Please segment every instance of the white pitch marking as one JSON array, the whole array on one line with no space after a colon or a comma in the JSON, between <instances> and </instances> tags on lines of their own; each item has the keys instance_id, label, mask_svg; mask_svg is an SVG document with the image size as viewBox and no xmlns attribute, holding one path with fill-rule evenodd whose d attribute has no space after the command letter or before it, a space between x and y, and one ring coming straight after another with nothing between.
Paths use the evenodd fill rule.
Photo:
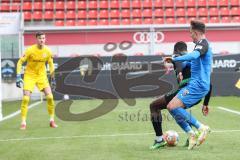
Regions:
<instances>
[{"instance_id":1,"label":"white pitch marking","mask_svg":"<svg viewBox=\"0 0 240 160\"><path fill-rule=\"evenodd\" d=\"M15 112L2 118L0 121L1 122L5 120L9 119L19 114L20 114L21 111L19 110ZM43 102L41 101L34 103L29 106L28 109L34 108L33 107L38 105L39 104Z\"/></svg>"},{"instance_id":2,"label":"white pitch marking","mask_svg":"<svg viewBox=\"0 0 240 160\"><path fill-rule=\"evenodd\" d=\"M234 113L240 115L240 112L238 111L233 110L226 108L222 107L218 107L219 109L229 112Z\"/></svg>"},{"instance_id":3,"label":"white pitch marking","mask_svg":"<svg viewBox=\"0 0 240 160\"><path fill-rule=\"evenodd\" d=\"M69 139L86 138L95 138L108 137L112 137L129 136L139 136L148 135L152 135L155 133L150 133L150 132L148 133L133 133L117 134L113 134L97 135L87 135L71 136L49 137L36 137L22 138L6 139L0 139L0 142L18 141L26 141L37 140L41 140L58 139ZM211 133L223 133L236 132L240 132L240 130L214 130L216 131L211 131ZM185 132L178 132L182 134Z\"/></svg>"}]
</instances>

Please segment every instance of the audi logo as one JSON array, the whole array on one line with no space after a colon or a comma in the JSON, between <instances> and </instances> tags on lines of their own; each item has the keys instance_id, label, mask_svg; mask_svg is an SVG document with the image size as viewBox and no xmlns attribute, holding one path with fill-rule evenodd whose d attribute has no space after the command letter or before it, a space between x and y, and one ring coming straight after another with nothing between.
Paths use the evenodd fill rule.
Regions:
<instances>
[{"instance_id":1,"label":"audi logo","mask_svg":"<svg viewBox=\"0 0 240 160\"><path fill-rule=\"evenodd\" d=\"M142 43L147 44L145 43L150 43L151 39L151 32L136 32L133 36L133 40L137 43ZM153 32L153 37L154 43L159 43L163 42L164 38L165 38L163 33L161 32Z\"/></svg>"}]
</instances>

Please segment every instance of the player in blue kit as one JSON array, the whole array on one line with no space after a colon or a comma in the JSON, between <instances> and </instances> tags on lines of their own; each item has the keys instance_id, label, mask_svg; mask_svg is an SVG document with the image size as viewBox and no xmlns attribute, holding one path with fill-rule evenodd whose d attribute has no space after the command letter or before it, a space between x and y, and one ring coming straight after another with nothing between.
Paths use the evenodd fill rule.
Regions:
<instances>
[{"instance_id":1,"label":"player in blue kit","mask_svg":"<svg viewBox=\"0 0 240 160\"><path fill-rule=\"evenodd\" d=\"M173 63L173 66L175 71L178 84L178 89L161 96L156 99L150 104L151 120L155 133L156 137L153 144L150 148L151 149L157 149L166 145L166 141L163 138L162 121L162 115L161 110L166 109L167 109L167 105L177 94L180 90L182 88L186 86L190 79L191 75L190 71L191 67L188 61L183 61L185 62L179 62ZM175 57L183 55L187 53L187 45L184 41L180 41L176 43L175 43L174 47L173 56ZM205 117L208 113L208 104L210 99L211 93L211 88L206 96L205 96L203 105L202 106L202 112ZM185 145L186 146L188 146L188 139ZM199 101L193 105L195 105L201 102Z\"/></svg>"},{"instance_id":2,"label":"player in blue kit","mask_svg":"<svg viewBox=\"0 0 240 160\"><path fill-rule=\"evenodd\" d=\"M191 25L190 29L191 37L196 45L195 46L193 52L178 57L172 58L165 58L165 61L169 62L170 61L174 62L183 61L190 61L191 65L191 77L189 83L179 91L175 97L171 100L167 106L167 108L180 127L187 133L189 134L189 144L188 149L193 149L197 145L202 144L206 138L208 133L211 129L207 126L198 121L195 117L185 110L193 106L197 102L203 98L209 91L210 87L210 78L212 62L212 51L208 41L205 36L205 24L199 21L191 21ZM194 126L199 132L199 136L198 137L190 126L190 125Z\"/></svg>"}]
</instances>

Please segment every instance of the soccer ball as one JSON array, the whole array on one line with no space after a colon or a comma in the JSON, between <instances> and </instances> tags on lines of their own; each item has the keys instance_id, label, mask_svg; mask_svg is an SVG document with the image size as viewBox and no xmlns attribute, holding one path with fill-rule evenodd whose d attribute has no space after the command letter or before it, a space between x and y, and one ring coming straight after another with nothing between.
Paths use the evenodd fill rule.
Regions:
<instances>
[{"instance_id":1,"label":"soccer ball","mask_svg":"<svg viewBox=\"0 0 240 160\"><path fill-rule=\"evenodd\" d=\"M63 98L65 100L69 100L69 95L67 94L65 94Z\"/></svg>"},{"instance_id":2,"label":"soccer ball","mask_svg":"<svg viewBox=\"0 0 240 160\"><path fill-rule=\"evenodd\" d=\"M173 130L170 130L166 132L163 137L166 142L167 142L168 146L176 146L177 145L179 140L179 136L177 132Z\"/></svg>"}]
</instances>

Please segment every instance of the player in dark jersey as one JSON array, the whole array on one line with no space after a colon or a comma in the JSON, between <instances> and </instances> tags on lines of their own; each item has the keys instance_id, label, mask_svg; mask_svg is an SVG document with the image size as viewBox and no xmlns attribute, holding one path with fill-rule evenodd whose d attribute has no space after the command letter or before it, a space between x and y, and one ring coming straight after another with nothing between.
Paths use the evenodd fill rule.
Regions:
<instances>
[{"instance_id":1,"label":"player in dark jersey","mask_svg":"<svg viewBox=\"0 0 240 160\"><path fill-rule=\"evenodd\" d=\"M188 82L191 75L190 69L191 69L189 62L175 62L177 63L173 63L174 69L176 74L177 80L179 87L176 91L168 93L167 94L160 97L153 101L150 105L151 119L152 123L156 136L154 143L150 148L152 149L156 149L165 146L166 144L162 137L163 133L162 128L162 119L161 110L167 108L167 104L175 97L179 90L185 86ZM183 55L188 52L187 51L187 46L185 42L179 41L174 46L174 52L173 54L175 57ZM207 115L208 111L208 103L210 99L211 91L211 89L208 94L206 96L203 104L202 111L204 115Z\"/></svg>"}]
</instances>

